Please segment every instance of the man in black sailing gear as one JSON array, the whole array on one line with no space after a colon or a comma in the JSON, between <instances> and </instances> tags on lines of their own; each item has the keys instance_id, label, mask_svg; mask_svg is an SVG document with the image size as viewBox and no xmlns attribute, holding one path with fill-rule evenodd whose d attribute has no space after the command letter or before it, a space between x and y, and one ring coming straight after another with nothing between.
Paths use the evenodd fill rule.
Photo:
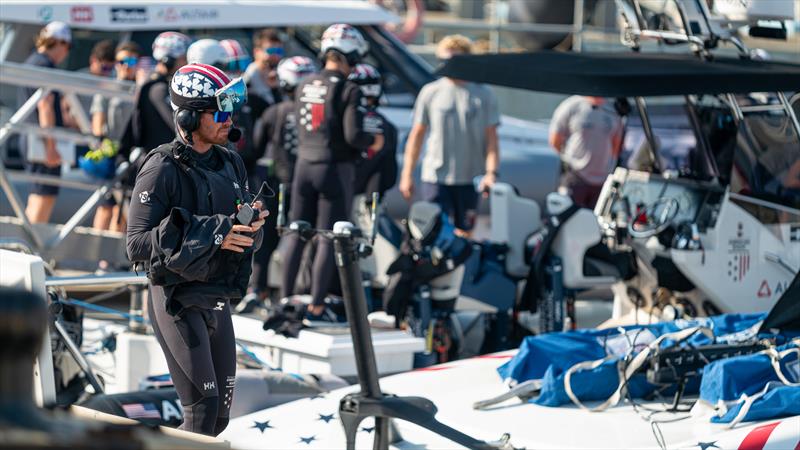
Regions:
<instances>
[{"instance_id":1,"label":"man in black sailing gear","mask_svg":"<svg viewBox=\"0 0 800 450\"><path fill-rule=\"evenodd\" d=\"M256 122L254 136L254 153L260 157L266 154L267 158L271 163L268 167L267 179L268 185L275 186L282 183L289 186L292 181L294 166L297 159L298 137L297 122L295 114L294 99L295 88L302 79L318 72L313 59L302 56L296 56L281 60L276 69L283 101L269 107ZM265 300L267 295L269 262L272 254L279 244L279 236L275 228L276 222L270 217L267 221L262 247L255 254L251 281L250 292L243 302L242 308L247 307L245 302ZM277 198L267 199L268 210L277 208Z\"/></svg>"},{"instance_id":2,"label":"man in black sailing gear","mask_svg":"<svg viewBox=\"0 0 800 450\"><path fill-rule=\"evenodd\" d=\"M397 128L377 110L382 94L382 77L376 68L368 64L358 64L349 76L349 79L358 85L362 92L366 108L364 115L364 129L368 132L384 135L384 145L378 152L369 150L362 155L362 159L357 162L355 180L355 195L364 194L364 198L369 202L373 193L378 193L380 198L397 182L398 166L396 157L397 143Z\"/></svg>"},{"instance_id":3,"label":"man in black sailing gear","mask_svg":"<svg viewBox=\"0 0 800 450\"><path fill-rule=\"evenodd\" d=\"M170 83L170 100L173 105L177 139L151 150L137 176L130 209L127 236L127 251L131 262L145 262L150 281L149 312L156 337L165 354L171 376L184 410L183 430L217 436L227 426L235 381L236 349L229 302L244 296L251 269L252 252L260 244L266 211L252 215L251 207L261 210L261 204L250 196L245 167L240 156L224 147L233 133L231 115L247 101L246 87L240 78L232 80L221 70L205 64L189 64L177 70Z\"/></svg>"},{"instance_id":4,"label":"man in black sailing gear","mask_svg":"<svg viewBox=\"0 0 800 450\"><path fill-rule=\"evenodd\" d=\"M152 44L153 56L157 64L153 73L148 80L137 89L134 101L134 111L130 121L131 130L132 146L151 150L162 144L169 142L174 138L175 133L170 102L169 82L176 69L186 64L186 53L192 39L182 33L169 31L158 35Z\"/></svg>"},{"instance_id":5,"label":"man in black sailing gear","mask_svg":"<svg viewBox=\"0 0 800 450\"><path fill-rule=\"evenodd\" d=\"M347 76L367 51L367 45L362 35L350 25L334 24L322 34L321 52L324 68L319 74L307 77L296 88L295 103L299 145L291 196L290 221L303 220L318 228L330 229L336 221L349 220L350 216L355 172L354 161L368 148L379 149L383 146L383 135L366 133L363 128L363 114L362 95L358 86L347 80ZM324 239L319 241L312 268L311 293L312 301L306 317L311 320L323 320L326 312L324 300L335 271L332 243ZM292 296L305 244L296 234L288 234L283 261L282 297Z\"/></svg>"}]
</instances>

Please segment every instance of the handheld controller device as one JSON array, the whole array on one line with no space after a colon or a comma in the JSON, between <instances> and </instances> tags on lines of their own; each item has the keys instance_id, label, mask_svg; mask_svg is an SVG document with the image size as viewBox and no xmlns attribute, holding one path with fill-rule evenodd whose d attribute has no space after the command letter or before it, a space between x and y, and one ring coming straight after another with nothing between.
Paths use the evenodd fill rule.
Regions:
<instances>
[{"instance_id":1,"label":"handheld controller device","mask_svg":"<svg viewBox=\"0 0 800 450\"><path fill-rule=\"evenodd\" d=\"M260 213L259 209L253 206L257 200L261 195L263 190L266 183L262 183L261 187L258 192L253 199L253 204L246 203L242 203L240 209L236 214L235 218L237 222L243 225L249 225L258 219Z\"/></svg>"},{"instance_id":2,"label":"handheld controller device","mask_svg":"<svg viewBox=\"0 0 800 450\"><path fill-rule=\"evenodd\" d=\"M258 218L260 212L258 209L247 203L243 203L236 215L237 222L243 225L249 225Z\"/></svg>"}]
</instances>

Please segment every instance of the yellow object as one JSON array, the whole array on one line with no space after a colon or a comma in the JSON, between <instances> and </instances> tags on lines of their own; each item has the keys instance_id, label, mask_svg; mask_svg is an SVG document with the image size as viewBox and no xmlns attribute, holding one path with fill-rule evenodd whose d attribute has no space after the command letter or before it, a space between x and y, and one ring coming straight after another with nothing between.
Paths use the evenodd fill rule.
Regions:
<instances>
[{"instance_id":1,"label":"yellow object","mask_svg":"<svg viewBox=\"0 0 800 450\"><path fill-rule=\"evenodd\" d=\"M118 143L108 138L103 138L98 147L90 149L84 156L84 158L95 162L98 162L107 158L112 158L116 156L119 150L119 146Z\"/></svg>"}]
</instances>

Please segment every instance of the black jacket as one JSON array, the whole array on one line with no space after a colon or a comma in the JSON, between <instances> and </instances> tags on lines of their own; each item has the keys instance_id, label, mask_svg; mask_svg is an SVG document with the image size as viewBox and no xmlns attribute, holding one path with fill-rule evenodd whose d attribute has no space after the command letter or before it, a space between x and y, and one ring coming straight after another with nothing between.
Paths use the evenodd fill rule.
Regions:
<instances>
[{"instance_id":1,"label":"black jacket","mask_svg":"<svg viewBox=\"0 0 800 450\"><path fill-rule=\"evenodd\" d=\"M262 156L266 154L273 162L275 176L283 183L291 183L295 163L297 158L298 136L297 126L293 99L287 99L277 104L270 106L263 114L256 123L254 136L256 153Z\"/></svg>"},{"instance_id":2,"label":"black jacket","mask_svg":"<svg viewBox=\"0 0 800 450\"><path fill-rule=\"evenodd\" d=\"M161 74L154 73L151 78L137 89L134 100L134 111L129 124L131 133L126 132L131 140L132 146L147 149L153 149L174 139L175 135L173 113L169 98L169 78Z\"/></svg>"},{"instance_id":3,"label":"black jacket","mask_svg":"<svg viewBox=\"0 0 800 450\"><path fill-rule=\"evenodd\" d=\"M236 153L219 146L213 147L209 158L202 160L181 143L175 141L158 147L149 154L137 177L130 206L127 233L127 251L131 262L145 262L152 285L163 286L168 298L180 297L182 305L167 305L173 311L190 306L213 308L219 298L235 300L244 296L251 271L252 254L260 245L263 232L259 230L254 237L255 244L242 254L219 249L222 241L234 224L237 201L251 201L244 164ZM174 157L183 151L186 155L185 164Z\"/></svg>"},{"instance_id":4,"label":"black jacket","mask_svg":"<svg viewBox=\"0 0 800 450\"><path fill-rule=\"evenodd\" d=\"M295 105L298 124L299 150L299 158L312 162L354 161L361 153L374 143L374 137L363 130L363 115L366 109L362 104L362 95L359 87L340 72L328 70L324 70L318 74L305 77L297 87L295 93L296 100Z\"/></svg>"},{"instance_id":5,"label":"black jacket","mask_svg":"<svg viewBox=\"0 0 800 450\"><path fill-rule=\"evenodd\" d=\"M384 135L384 145L379 151L373 154L371 151L365 152L363 160L357 161L355 181L355 194L366 194L369 199L374 191L382 197L386 191L393 187L396 182L398 170L397 157L397 128L375 109L369 107L364 115L364 128L367 132Z\"/></svg>"}]
</instances>

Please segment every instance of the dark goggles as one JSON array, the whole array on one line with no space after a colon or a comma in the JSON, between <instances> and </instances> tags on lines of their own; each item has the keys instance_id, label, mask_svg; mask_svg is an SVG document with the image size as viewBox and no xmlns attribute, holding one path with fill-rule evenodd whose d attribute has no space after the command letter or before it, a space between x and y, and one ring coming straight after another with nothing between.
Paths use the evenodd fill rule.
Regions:
<instances>
[{"instance_id":1,"label":"dark goggles","mask_svg":"<svg viewBox=\"0 0 800 450\"><path fill-rule=\"evenodd\" d=\"M213 114L213 118L215 123L226 123L233 113L232 112L218 111L207 111L208 113Z\"/></svg>"}]
</instances>

